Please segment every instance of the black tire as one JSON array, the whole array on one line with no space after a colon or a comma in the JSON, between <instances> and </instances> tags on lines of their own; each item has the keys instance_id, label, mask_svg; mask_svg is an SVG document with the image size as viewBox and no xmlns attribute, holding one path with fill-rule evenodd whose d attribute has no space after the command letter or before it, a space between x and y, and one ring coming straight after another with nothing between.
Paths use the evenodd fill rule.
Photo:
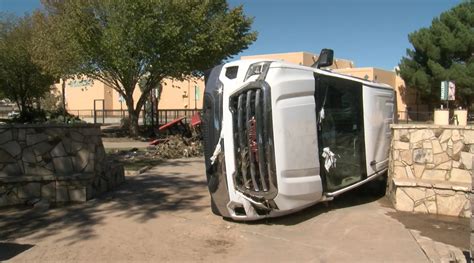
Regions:
<instances>
[{"instance_id":1,"label":"black tire","mask_svg":"<svg viewBox=\"0 0 474 263\"><path fill-rule=\"evenodd\" d=\"M212 197L211 198L211 210L215 215L222 216L217 207Z\"/></svg>"},{"instance_id":2,"label":"black tire","mask_svg":"<svg viewBox=\"0 0 474 263\"><path fill-rule=\"evenodd\" d=\"M386 192L387 182L387 173L383 173L385 174L381 175L377 178L371 181L366 184L366 188L370 194L374 195L375 196L384 196Z\"/></svg>"},{"instance_id":3,"label":"black tire","mask_svg":"<svg viewBox=\"0 0 474 263\"><path fill-rule=\"evenodd\" d=\"M210 171L208 173L208 189L211 194L216 192L217 188L218 188L219 180L217 176L214 172ZM212 170L212 167L211 168Z\"/></svg>"}]
</instances>

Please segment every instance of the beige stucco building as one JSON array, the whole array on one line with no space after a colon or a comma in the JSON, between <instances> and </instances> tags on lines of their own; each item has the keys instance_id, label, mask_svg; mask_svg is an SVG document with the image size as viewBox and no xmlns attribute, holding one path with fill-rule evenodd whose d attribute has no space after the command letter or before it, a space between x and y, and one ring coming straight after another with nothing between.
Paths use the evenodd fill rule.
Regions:
<instances>
[{"instance_id":1,"label":"beige stucco building","mask_svg":"<svg viewBox=\"0 0 474 263\"><path fill-rule=\"evenodd\" d=\"M103 100L103 109L108 110L126 110L126 105L117 92L100 81L88 79L70 79L66 81L66 107L71 113L81 115L85 112L90 112L94 107L94 100ZM163 109L201 109L204 89L204 78L191 78L188 80L181 81L170 79L165 79L162 84L163 90L158 108ZM330 68L332 71L376 82L385 83L389 85L395 89L397 93L397 111L407 111L407 104L414 103L409 99L414 97L407 93L404 82L395 72L372 67L368 67L356 68L354 62L346 59L335 58L334 63ZM289 53L268 54L252 56L244 56L240 59L259 59L264 58L271 59L282 60L301 65L310 66L315 62L318 56L308 52L293 52ZM140 90L137 85L134 95L134 101L136 102L140 96ZM96 104L96 109L102 109L102 102L97 101ZM61 91L61 83L57 83L56 86Z\"/></svg>"},{"instance_id":2,"label":"beige stucco building","mask_svg":"<svg viewBox=\"0 0 474 263\"><path fill-rule=\"evenodd\" d=\"M296 64L310 66L317 60L318 57L319 56L308 52L292 52L288 53L281 53L267 54L251 56L242 56L241 59L265 59L282 60ZM334 69L339 68L353 68L354 64L352 61L344 59L335 58L333 65L330 67Z\"/></svg>"},{"instance_id":3,"label":"beige stucco building","mask_svg":"<svg viewBox=\"0 0 474 263\"><path fill-rule=\"evenodd\" d=\"M79 115L84 115L94 109L94 102L96 105L96 109L115 110L127 110L126 104L117 91L100 81L87 78L81 78L79 79L70 79L66 80L65 93L66 107L71 113ZM162 82L163 88L159 104L159 109L198 109L202 108L202 104L204 87L204 80L201 78L189 78L191 79L182 81L171 79L166 79ZM134 102L136 103L140 97L141 93L138 84L134 91ZM55 85L57 90L61 91L62 82Z\"/></svg>"}]
</instances>

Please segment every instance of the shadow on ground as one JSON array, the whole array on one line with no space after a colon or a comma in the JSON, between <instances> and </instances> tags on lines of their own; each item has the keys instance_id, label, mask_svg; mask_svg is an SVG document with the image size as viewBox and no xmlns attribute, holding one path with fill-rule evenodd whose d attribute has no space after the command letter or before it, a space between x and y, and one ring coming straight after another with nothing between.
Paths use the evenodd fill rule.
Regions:
<instances>
[{"instance_id":1,"label":"shadow on ground","mask_svg":"<svg viewBox=\"0 0 474 263\"><path fill-rule=\"evenodd\" d=\"M261 221L251 222L246 222L249 224L260 224L263 222L269 225L296 225L330 211L347 207L351 207L365 204L377 201L381 201L386 203L384 194L379 191L377 193L372 187L362 186L358 188L347 192L336 197L334 200L326 202L318 203L301 211L281 217L265 219Z\"/></svg>"},{"instance_id":2,"label":"shadow on ground","mask_svg":"<svg viewBox=\"0 0 474 263\"><path fill-rule=\"evenodd\" d=\"M33 245L25 244L8 243L4 243L0 242L0 261L4 261L8 260L25 251L33 247Z\"/></svg>"},{"instance_id":3,"label":"shadow on ground","mask_svg":"<svg viewBox=\"0 0 474 263\"><path fill-rule=\"evenodd\" d=\"M161 173L151 172L140 176L128 177L126 182L121 185L114 191L105 194L95 199L82 204L71 205L46 211L38 211L28 208L13 208L0 210L0 241L9 241L19 238L29 236L35 239L39 239L56 234L63 231L68 231L67 239L72 243L82 240L91 239L96 235L94 228L104 223L106 216L113 216L129 218L139 223L144 223L160 216L161 212L198 211L209 208L208 203L201 200L207 197L206 184L201 170L195 170L194 172L182 174L176 173ZM202 163L197 159L170 160L162 166L174 167L184 167Z\"/></svg>"}]
</instances>

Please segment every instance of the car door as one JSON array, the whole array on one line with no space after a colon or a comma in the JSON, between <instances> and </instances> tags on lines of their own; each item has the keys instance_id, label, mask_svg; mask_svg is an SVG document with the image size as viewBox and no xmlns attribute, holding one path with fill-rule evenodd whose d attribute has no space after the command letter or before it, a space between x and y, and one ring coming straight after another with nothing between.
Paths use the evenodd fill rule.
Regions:
<instances>
[{"instance_id":1,"label":"car door","mask_svg":"<svg viewBox=\"0 0 474 263\"><path fill-rule=\"evenodd\" d=\"M329 76L315 74L315 95L318 137L318 147L320 164L320 172L322 176L326 192L333 192L351 185L367 178L365 159L364 125L363 110L362 84L351 80Z\"/></svg>"}]
</instances>

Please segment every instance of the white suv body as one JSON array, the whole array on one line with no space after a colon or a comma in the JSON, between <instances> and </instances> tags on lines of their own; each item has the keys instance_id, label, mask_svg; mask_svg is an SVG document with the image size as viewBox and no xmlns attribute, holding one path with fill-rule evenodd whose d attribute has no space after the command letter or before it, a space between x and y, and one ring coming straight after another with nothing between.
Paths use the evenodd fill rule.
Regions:
<instances>
[{"instance_id":1,"label":"white suv body","mask_svg":"<svg viewBox=\"0 0 474 263\"><path fill-rule=\"evenodd\" d=\"M254 220L291 213L325 200L330 200L340 194L363 184L387 172L390 141L390 124L394 122L395 94L390 86L314 68L279 61L261 60L240 60L215 67L207 77L203 114L206 170L213 212L237 220Z\"/></svg>"}]
</instances>

